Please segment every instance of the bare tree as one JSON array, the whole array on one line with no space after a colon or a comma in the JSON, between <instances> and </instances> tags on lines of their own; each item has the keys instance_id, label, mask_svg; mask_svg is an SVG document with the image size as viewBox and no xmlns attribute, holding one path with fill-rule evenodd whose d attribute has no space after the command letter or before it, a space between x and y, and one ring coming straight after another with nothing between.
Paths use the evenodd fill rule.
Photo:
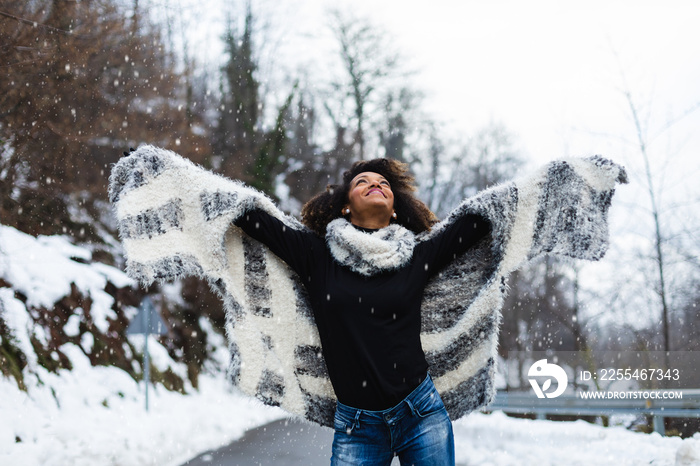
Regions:
<instances>
[{"instance_id":1,"label":"bare tree","mask_svg":"<svg viewBox=\"0 0 700 466\"><path fill-rule=\"evenodd\" d=\"M658 293L661 304L661 310L663 330L663 343L664 351L670 351L669 312L668 296L665 273L666 261L663 247L664 239L661 232L660 215L660 209L658 201L649 159L646 136L641 123L637 108L633 100L630 91L626 90L625 95L634 124L639 148L639 152L644 163L644 170L646 177L646 187L651 208L651 212L654 228L654 247L655 261L658 273Z\"/></svg>"},{"instance_id":2,"label":"bare tree","mask_svg":"<svg viewBox=\"0 0 700 466\"><path fill-rule=\"evenodd\" d=\"M546 256L532 262L510 275L508 282L509 290L503 308L503 320L502 329L499 335L499 346L502 356L513 360L517 364L520 386L527 387L525 365L527 357L532 351L542 351L577 352L585 357L589 351L588 340L580 310L577 277L567 262L552 256ZM589 370L592 361L585 361ZM574 364L578 362L572 359L567 363Z\"/></svg>"},{"instance_id":3,"label":"bare tree","mask_svg":"<svg viewBox=\"0 0 700 466\"><path fill-rule=\"evenodd\" d=\"M503 124L492 122L481 129L471 138L464 142L449 143L439 136L436 131L431 131L429 155L427 162L430 166L430 184L422 186L422 194L430 201L429 205L438 216L443 216L464 199L500 182L510 180L525 163L516 146L513 136Z\"/></svg>"},{"instance_id":4,"label":"bare tree","mask_svg":"<svg viewBox=\"0 0 700 466\"><path fill-rule=\"evenodd\" d=\"M651 258L655 274L651 288L658 298L660 319L662 328L661 342L663 351L668 352L673 350L671 322L673 315L678 313L678 309L673 309L674 296L681 291L672 282L673 268L677 268L682 261L683 251L690 244L683 239L683 224L674 226L670 219L677 217L672 213L672 205L662 202L663 186L661 179L664 174L652 167L653 162L658 162L661 157L668 162L662 165L670 168L670 161L673 156L672 152L665 148L665 155L653 154L651 147L653 143L660 135L665 134L675 125L696 111L700 105L693 105L676 118L670 119L654 134L650 131L649 116L643 118L640 105L633 96L624 71L621 69L622 91L628 109L634 132L634 146L643 166L641 184L647 197L647 205L642 209L650 220L652 227L652 252L642 254ZM689 219L679 219L681 223Z\"/></svg>"},{"instance_id":5,"label":"bare tree","mask_svg":"<svg viewBox=\"0 0 700 466\"><path fill-rule=\"evenodd\" d=\"M373 24L367 19L346 15L337 10L332 13L333 31L337 40L344 73L343 77L331 84L338 98L335 108L327 107L329 113L334 113L333 118L337 121L349 103L353 117L354 139L359 159L365 159L367 139L366 130L369 111L373 104L377 105L377 100L390 80L398 76L400 56L393 48L386 32Z\"/></svg>"},{"instance_id":6,"label":"bare tree","mask_svg":"<svg viewBox=\"0 0 700 466\"><path fill-rule=\"evenodd\" d=\"M79 207L106 196L106 181L111 163L126 149L140 141L149 140L167 146L196 140L182 136L185 120L177 110L181 96L177 72L167 65L167 51L157 29L141 17L138 8L129 16L114 2L75 2L53 1L19 2L0 0L0 36L3 70L0 74L0 149L1 153L0 215L5 223L32 233L65 233L88 239L93 228L69 215L68 203L78 203ZM134 24L138 24L138 33L134 35Z\"/></svg>"},{"instance_id":7,"label":"bare tree","mask_svg":"<svg viewBox=\"0 0 700 466\"><path fill-rule=\"evenodd\" d=\"M388 91L384 99L384 114L385 118L384 129L380 131L379 138L384 150L384 156L406 162L406 140L407 134L410 130L409 125L408 116L416 106L416 102L420 97L418 93L406 87L402 87L395 92Z\"/></svg>"}]
</instances>

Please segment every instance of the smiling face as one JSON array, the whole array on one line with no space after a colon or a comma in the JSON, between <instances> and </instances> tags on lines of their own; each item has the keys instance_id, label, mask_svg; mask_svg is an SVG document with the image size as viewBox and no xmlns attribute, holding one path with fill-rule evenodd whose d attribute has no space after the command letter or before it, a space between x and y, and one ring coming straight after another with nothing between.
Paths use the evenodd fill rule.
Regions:
<instances>
[{"instance_id":1,"label":"smiling face","mask_svg":"<svg viewBox=\"0 0 700 466\"><path fill-rule=\"evenodd\" d=\"M343 209L346 216L345 209L350 209L350 221L356 225L367 228L381 228L389 225L394 209L394 196L389 183L384 176L374 172L362 172L354 177L350 183L347 206Z\"/></svg>"}]
</instances>

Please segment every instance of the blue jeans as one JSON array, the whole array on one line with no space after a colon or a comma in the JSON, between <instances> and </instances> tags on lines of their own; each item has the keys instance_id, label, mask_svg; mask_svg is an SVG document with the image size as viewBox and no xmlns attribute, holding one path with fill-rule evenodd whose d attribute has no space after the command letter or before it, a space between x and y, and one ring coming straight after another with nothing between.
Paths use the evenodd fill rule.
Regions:
<instances>
[{"instance_id":1,"label":"blue jeans","mask_svg":"<svg viewBox=\"0 0 700 466\"><path fill-rule=\"evenodd\" d=\"M382 411L370 411L353 408L338 402L334 422L335 433L332 449L331 466L368 465L390 465L393 456L398 455L401 465L438 466L455 465L454 442L452 425L442 401L429 375L425 380L399 404L392 408Z\"/></svg>"}]
</instances>

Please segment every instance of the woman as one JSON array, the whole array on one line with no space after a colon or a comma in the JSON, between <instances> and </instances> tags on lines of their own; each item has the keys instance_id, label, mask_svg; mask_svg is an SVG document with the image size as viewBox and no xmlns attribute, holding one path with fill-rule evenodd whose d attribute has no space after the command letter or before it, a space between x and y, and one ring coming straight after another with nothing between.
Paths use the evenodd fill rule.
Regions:
<instances>
[{"instance_id":1,"label":"woman","mask_svg":"<svg viewBox=\"0 0 700 466\"><path fill-rule=\"evenodd\" d=\"M453 421L488 404L494 397L499 322L507 275L534 257L547 253L591 260L602 258L608 246L607 214L616 184L627 182L624 168L598 156L554 161L522 179L486 190L460 204L441 223L413 195L413 180L400 163L384 160L357 163L344 176L342 183L313 198L302 210L304 225L280 211L269 198L243 184L220 177L169 151L146 144L117 163L110 174L110 200L114 205L126 258L127 273L144 286L193 275L203 277L220 293L226 310L231 382L243 392L308 420L337 429L333 447L333 463L388 463L396 451L404 463L449 464L454 460L451 428L442 404Z\"/></svg>"},{"instance_id":2,"label":"woman","mask_svg":"<svg viewBox=\"0 0 700 466\"><path fill-rule=\"evenodd\" d=\"M338 262L326 242L327 228L341 229L350 224L352 235L369 239L383 236L383 229L393 237L426 231L437 221L428 208L413 196L413 179L404 165L394 160L378 159L355 163L343 176L343 184L329 188L309 201L302 210L302 221L312 231L292 229L260 208L249 211L235 222L245 233L266 245L274 254L286 262L301 278L307 290L321 340L323 353L337 400L332 460L333 465L387 464L398 454L402 464L433 465L454 465L454 445L450 419L427 371L428 367L420 342L420 305L425 284L453 258L464 253L489 232L489 222L479 215L466 215L429 241L420 243L410 250L386 251L389 256L405 255L405 259L379 274L364 274ZM367 257L370 269L381 257Z\"/></svg>"}]
</instances>

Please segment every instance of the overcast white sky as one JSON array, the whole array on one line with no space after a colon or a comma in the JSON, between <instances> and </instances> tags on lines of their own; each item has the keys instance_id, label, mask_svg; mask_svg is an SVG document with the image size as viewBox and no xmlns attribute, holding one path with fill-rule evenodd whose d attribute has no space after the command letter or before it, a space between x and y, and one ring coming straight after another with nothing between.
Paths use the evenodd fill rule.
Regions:
<instances>
[{"instance_id":1,"label":"overcast white sky","mask_svg":"<svg viewBox=\"0 0 700 466\"><path fill-rule=\"evenodd\" d=\"M427 103L434 116L468 133L492 120L501 121L519 136L526 150L534 157L547 159L563 155L582 155L607 149L599 138L592 138L591 133L619 134L631 130L622 93L621 69L625 72L630 90L645 108L652 103L656 118L649 124L660 128L667 118L673 118L700 101L700 2L692 0L676 1L519 1L515 0L469 1L344 0L340 1L306 0L282 3L299 5L288 13L293 20L290 30L293 34L312 34L307 40L323 37L323 9L330 5L349 5L355 13L368 16L395 35L399 47L411 58L420 72L416 79L429 96Z\"/></svg>"},{"instance_id":2,"label":"overcast white sky","mask_svg":"<svg viewBox=\"0 0 700 466\"><path fill-rule=\"evenodd\" d=\"M306 69L314 73L332 48L327 11L334 6L369 18L396 38L396 46L412 61L412 68L419 71L414 80L427 95L427 109L436 120L446 123L451 130L468 136L491 121L501 122L517 136L522 150L538 162L562 156L601 153L628 164L636 157L633 146L620 144L620 138L635 140L634 128L623 93L622 72L651 134L661 133L650 148L656 162L665 163L668 153L694 164L689 172L697 175L700 145L700 109L674 126L673 131L661 132L667 121L675 119L700 102L700 0L595 0L577 1L551 0L459 0L252 0L255 13L273 25L274 35L269 37L275 67L285 64L290 69ZM221 0L208 0L205 10L197 6L196 21L209 35L209 51L225 16L224 10L235 3L239 12L244 0L226 2L227 8L212 7Z\"/></svg>"}]
</instances>

